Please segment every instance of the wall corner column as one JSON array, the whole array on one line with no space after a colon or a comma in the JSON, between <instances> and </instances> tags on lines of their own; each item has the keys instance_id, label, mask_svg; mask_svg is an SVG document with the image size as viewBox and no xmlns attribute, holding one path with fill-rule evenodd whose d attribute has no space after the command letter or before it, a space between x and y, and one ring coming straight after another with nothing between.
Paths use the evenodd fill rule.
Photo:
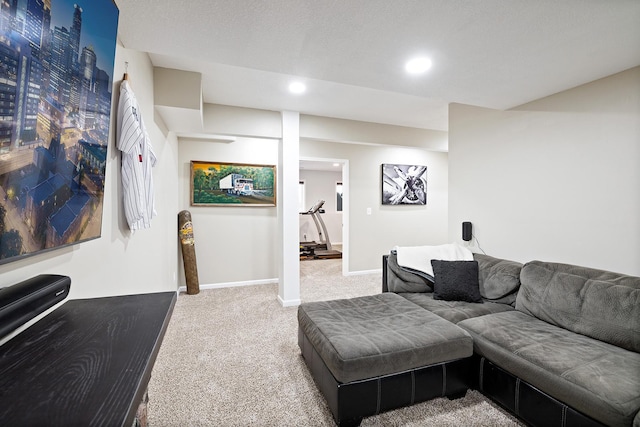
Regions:
<instances>
[{"instance_id":1,"label":"wall corner column","mask_svg":"<svg viewBox=\"0 0 640 427\"><path fill-rule=\"evenodd\" d=\"M300 272L299 249L299 223L298 198L300 137L299 133L300 115L296 112L286 111L282 113L282 138L279 145L279 166L277 175L278 201L278 209L279 250L281 254L279 266L279 280L278 299L283 307L300 305Z\"/></svg>"}]
</instances>

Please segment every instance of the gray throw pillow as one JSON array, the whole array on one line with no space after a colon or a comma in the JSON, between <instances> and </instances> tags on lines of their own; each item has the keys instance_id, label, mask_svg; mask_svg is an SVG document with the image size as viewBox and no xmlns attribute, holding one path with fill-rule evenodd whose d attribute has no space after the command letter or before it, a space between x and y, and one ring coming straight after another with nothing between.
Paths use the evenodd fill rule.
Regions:
<instances>
[{"instance_id":1,"label":"gray throw pillow","mask_svg":"<svg viewBox=\"0 0 640 427\"><path fill-rule=\"evenodd\" d=\"M477 261L455 261L433 260L431 262L434 273L434 290L433 299L437 300L456 301L463 301L475 303L482 303L483 301L479 290L478 267Z\"/></svg>"}]
</instances>

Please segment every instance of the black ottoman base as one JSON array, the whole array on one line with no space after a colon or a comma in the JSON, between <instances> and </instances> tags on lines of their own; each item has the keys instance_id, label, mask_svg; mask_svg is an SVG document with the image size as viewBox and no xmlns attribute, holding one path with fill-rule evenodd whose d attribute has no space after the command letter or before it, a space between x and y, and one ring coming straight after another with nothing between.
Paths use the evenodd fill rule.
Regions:
<instances>
[{"instance_id":1,"label":"black ottoman base","mask_svg":"<svg viewBox=\"0 0 640 427\"><path fill-rule=\"evenodd\" d=\"M413 369L388 375L345 383L338 382L329 370L300 327L298 333L298 343L305 361L320 391L325 398L335 421L340 426L358 426L363 417L374 415L390 410L439 397L459 398L463 397L470 385L468 379L473 378L471 358L465 358Z\"/></svg>"}]
</instances>

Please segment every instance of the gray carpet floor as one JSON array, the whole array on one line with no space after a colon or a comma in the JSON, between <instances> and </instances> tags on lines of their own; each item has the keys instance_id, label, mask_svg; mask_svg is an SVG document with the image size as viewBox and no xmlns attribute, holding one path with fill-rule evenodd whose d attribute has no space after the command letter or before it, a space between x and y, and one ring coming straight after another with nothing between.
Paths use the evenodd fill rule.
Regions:
<instances>
[{"instance_id":1,"label":"gray carpet floor","mask_svg":"<svg viewBox=\"0 0 640 427\"><path fill-rule=\"evenodd\" d=\"M282 308L277 299L278 284L208 290L203 290L197 295L180 294L149 382L148 420L150 427L196 426L335 426L324 399L317 389L303 361L297 343L297 307ZM465 397L453 401L441 398L363 419L362 426L508 426L521 424L476 391L468 391ZM359 296L380 293L381 274L341 277L341 260L301 261L301 299L306 302Z\"/></svg>"}]
</instances>

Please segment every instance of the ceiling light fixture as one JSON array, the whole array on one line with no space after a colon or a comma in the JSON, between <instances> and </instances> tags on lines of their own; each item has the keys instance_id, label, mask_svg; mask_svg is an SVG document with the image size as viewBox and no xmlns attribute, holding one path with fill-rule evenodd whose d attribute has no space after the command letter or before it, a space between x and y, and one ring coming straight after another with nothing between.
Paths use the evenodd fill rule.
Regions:
<instances>
[{"instance_id":1,"label":"ceiling light fixture","mask_svg":"<svg viewBox=\"0 0 640 427\"><path fill-rule=\"evenodd\" d=\"M408 73L413 74L421 74L425 72L430 69L432 65L432 61L428 58L424 57L418 57L420 58L415 58L409 61L405 65L405 69Z\"/></svg>"},{"instance_id":2,"label":"ceiling light fixture","mask_svg":"<svg viewBox=\"0 0 640 427\"><path fill-rule=\"evenodd\" d=\"M301 82L292 82L289 86L289 91L292 93L297 94L301 94L305 92L306 90L306 85Z\"/></svg>"}]
</instances>

